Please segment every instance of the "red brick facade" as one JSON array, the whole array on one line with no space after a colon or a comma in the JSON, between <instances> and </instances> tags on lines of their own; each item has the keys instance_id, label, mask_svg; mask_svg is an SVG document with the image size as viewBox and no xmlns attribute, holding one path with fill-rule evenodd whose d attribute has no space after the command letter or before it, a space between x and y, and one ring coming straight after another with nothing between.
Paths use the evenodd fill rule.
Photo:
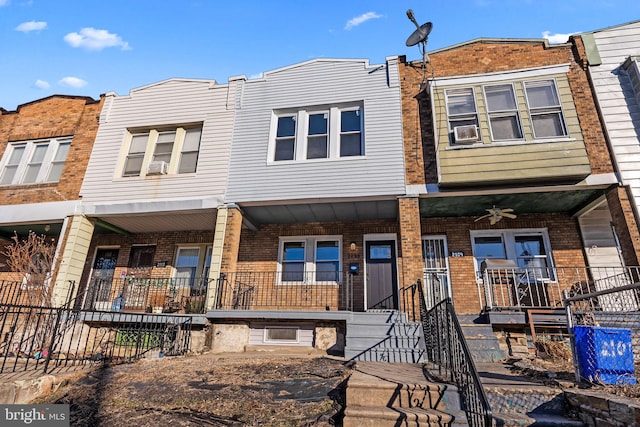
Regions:
<instances>
[{"instance_id":1,"label":"red brick facade","mask_svg":"<svg viewBox=\"0 0 640 427\"><path fill-rule=\"evenodd\" d=\"M403 123L407 184L438 183L432 111L426 81L431 78L505 72L513 70L565 64L569 65L568 78L593 174L611 174L614 168L587 75L584 50L581 40L577 38L575 43L551 46L542 41L479 40L431 53L427 70L422 70L422 62L408 63L401 59L400 72L403 100ZM456 251L464 256L448 257L454 303L458 313L478 313L482 307L477 284L472 247L471 230L530 229L547 229L555 267L582 266L586 265L582 241L577 219L566 213L537 215L520 215L514 220L504 220L492 226L487 222L475 222L473 217L422 218L421 235L446 235L449 254ZM607 196L615 226L625 231L620 233L627 260L637 266L639 233L627 195L623 189L612 189ZM408 219L400 218L401 224L410 223ZM419 161L425 162L421 168Z\"/></svg>"},{"instance_id":2,"label":"red brick facade","mask_svg":"<svg viewBox=\"0 0 640 427\"><path fill-rule=\"evenodd\" d=\"M0 205L75 200L79 198L79 193L98 128L98 121L104 97L97 101L90 98L56 95L19 106L17 110L8 112L0 109L0 152L4 153L9 142L51 138L67 136L74 136L72 141L62 174L58 183L35 184L0 187Z\"/></svg>"}]
</instances>

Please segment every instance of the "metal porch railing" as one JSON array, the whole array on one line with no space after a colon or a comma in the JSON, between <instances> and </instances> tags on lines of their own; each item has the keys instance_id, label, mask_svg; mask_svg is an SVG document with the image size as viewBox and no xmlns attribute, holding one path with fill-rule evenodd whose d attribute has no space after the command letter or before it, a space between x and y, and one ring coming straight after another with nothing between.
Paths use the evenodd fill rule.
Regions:
<instances>
[{"instance_id":1,"label":"metal porch railing","mask_svg":"<svg viewBox=\"0 0 640 427\"><path fill-rule=\"evenodd\" d=\"M81 369L99 363L129 361L143 356L152 350L167 356L185 354L189 349L193 316L162 315L93 312L81 310L75 300L85 296L81 295L71 298L75 285L72 281L68 288L70 292L66 303L60 307L24 304L19 282L0 282L0 294L3 298L0 302L0 373L33 370L45 371Z\"/></svg>"},{"instance_id":2,"label":"metal porch railing","mask_svg":"<svg viewBox=\"0 0 640 427\"><path fill-rule=\"evenodd\" d=\"M457 317L454 311L451 299L446 299L436 303L431 309L427 309L427 302L422 288L422 284L419 280L416 286L419 297L421 320L425 337L426 353L429 368L436 370L439 377L456 385L460 394L469 425L473 427L490 427L492 423L492 412L490 406Z\"/></svg>"},{"instance_id":3,"label":"metal porch railing","mask_svg":"<svg viewBox=\"0 0 640 427\"><path fill-rule=\"evenodd\" d=\"M216 282L205 278L124 278L120 279L97 279L91 280L86 289L82 306L84 310L128 312L171 313L175 312L200 314L205 312L205 302L207 290L210 284Z\"/></svg>"},{"instance_id":4,"label":"metal porch railing","mask_svg":"<svg viewBox=\"0 0 640 427\"><path fill-rule=\"evenodd\" d=\"M316 311L321 310L330 311L353 310L353 275L332 271L318 271L316 272L238 272L222 273L217 282L216 299L214 308L224 310L305 310Z\"/></svg>"},{"instance_id":5,"label":"metal porch railing","mask_svg":"<svg viewBox=\"0 0 640 427\"><path fill-rule=\"evenodd\" d=\"M515 268L485 269L482 273L482 278L478 282L478 291L482 310L518 310L531 307L550 308L561 308L563 304L563 291L567 291L573 295L590 293L609 289L613 289L633 283L640 278L640 267L583 267L525 268ZM637 307L639 301L635 298L632 303Z\"/></svg>"}]
</instances>

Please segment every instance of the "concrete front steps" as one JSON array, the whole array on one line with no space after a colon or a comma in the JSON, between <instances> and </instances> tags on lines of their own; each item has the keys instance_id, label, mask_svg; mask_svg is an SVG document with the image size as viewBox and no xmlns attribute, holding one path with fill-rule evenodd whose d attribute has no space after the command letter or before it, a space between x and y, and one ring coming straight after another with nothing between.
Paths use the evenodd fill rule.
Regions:
<instances>
[{"instance_id":1,"label":"concrete front steps","mask_svg":"<svg viewBox=\"0 0 640 427\"><path fill-rule=\"evenodd\" d=\"M567 410L569 406L566 401L564 393L560 388L548 386L532 381L528 378L514 375L503 364L478 364L477 368L493 414L494 426L499 427L532 426L539 427L581 427L585 425L579 420L568 417Z\"/></svg>"},{"instance_id":2,"label":"concrete front steps","mask_svg":"<svg viewBox=\"0 0 640 427\"><path fill-rule=\"evenodd\" d=\"M385 310L362 313L353 313L351 318L347 320L346 329L345 358L351 360L402 363L418 363L422 361L425 350L422 328L420 322L409 322L405 313L401 313L396 310Z\"/></svg>"},{"instance_id":3,"label":"concrete front steps","mask_svg":"<svg viewBox=\"0 0 640 427\"><path fill-rule=\"evenodd\" d=\"M467 344L475 363L497 362L507 359L507 354L500 346L498 338L494 335L492 325L488 323L481 323L483 319L473 315L457 315Z\"/></svg>"},{"instance_id":4,"label":"concrete front steps","mask_svg":"<svg viewBox=\"0 0 640 427\"><path fill-rule=\"evenodd\" d=\"M421 364L370 362L357 362L354 371L347 383L345 416L343 422L343 427L381 427L390 426L469 427L464 412L460 410L460 403L457 387L449 385L430 382L426 380Z\"/></svg>"}]
</instances>

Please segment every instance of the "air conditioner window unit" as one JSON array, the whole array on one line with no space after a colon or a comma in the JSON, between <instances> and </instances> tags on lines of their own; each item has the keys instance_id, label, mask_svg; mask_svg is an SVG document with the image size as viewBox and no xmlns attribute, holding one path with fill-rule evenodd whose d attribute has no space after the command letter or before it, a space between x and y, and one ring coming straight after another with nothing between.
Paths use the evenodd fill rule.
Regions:
<instances>
[{"instance_id":1,"label":"air conditioner window unit","mask_svg":"<svg viewBox=\"0 0 640 427\"><path fill-rule=\"evenodd\" d=\"M479 139L478 129L476 125L465 125L463 126L457 126L453 128L454 134L454 141L457 143L468 143L477 142Z\"/></svg>"},{"instance_id":2,"label":"air conditioner window unit","mask_svg":"<svg viewBox=\"0 0 640 427\"><path fill-rule=\"evenodd\" d=\"M147 175L158 175L167 174L168 169L168 165L167 162L163 161L153 161L149 163L149 164L147 172Z\"/></svg>"}]
</instances>

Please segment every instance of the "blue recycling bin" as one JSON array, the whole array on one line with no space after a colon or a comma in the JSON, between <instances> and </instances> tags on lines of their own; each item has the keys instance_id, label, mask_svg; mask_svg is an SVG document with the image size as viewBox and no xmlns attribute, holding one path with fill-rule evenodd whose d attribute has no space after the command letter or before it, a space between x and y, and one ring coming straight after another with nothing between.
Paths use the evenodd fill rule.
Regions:
<instances>
[{"instance_id":1,"label":"blue recycling bin","mask_svg":"<svg viewBox=\"0 0 640 427\"><path fill-rule=\"evenodd\" d=\"M580 373L582 377L590 381L605 384L636 384L632 343L632 334L630 329L597 327L593 326L576 326L574 329L575 343Z\"/></svg>"}]
</instances>

